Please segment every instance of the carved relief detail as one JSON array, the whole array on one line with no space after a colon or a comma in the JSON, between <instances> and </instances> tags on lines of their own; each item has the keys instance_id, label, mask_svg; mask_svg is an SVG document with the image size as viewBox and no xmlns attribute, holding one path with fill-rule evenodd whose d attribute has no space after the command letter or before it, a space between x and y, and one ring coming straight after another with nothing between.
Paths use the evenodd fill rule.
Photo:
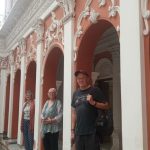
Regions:
<instances>
[{"instance_id":1,"label":"carved relief detail","mask_svg":"<svg viewBox=\"0 0 150 150\"><path fill-rule=\"evenodd\" d=\"M16 71L19 67L20 69L21 61L21 50L18 46L16 49L15 65L15 69Z\"/></svg>"},{"instance_id":2,"label":"carved relief detail","mask_svg":"<svg viewBox=\"0 0 150 150\"><path fill-rule=\"evenodd\" d=\"M149 24L150 14L150 10L148 10L148 0L141 0L142 11L142 15L144 22L144 26L143 33L144 35L148 35L150 31Z\"/></svg>"},{"instance_id":3,"label":"carved relief detail","mask_svg":"<svg viewBox=\"0 0 150 150\"><path fill-rule=\"evenodd\" d=\"M21 57L26 56L26 41L23 37L19 42L19 46L21 53Z\"/></svg>"},{"instance_id":4,"label":"carved relief detail","mask_svg":"<svg viewBox=\"0 0 150 150\"><path fill-rule=\"evenodd\" d=\"M27 51L26 57L26 61L27 63L26 64L30 63L32 61L36 61L36 48L34 42L33 34L30 34L29 38L30 40L30 45Z\"/></svg>"},{"instance_id":5,"label":"carved relief detail","mask_svg":"<svg viewBox=\"0 0 150 150\"><path fill-rule=\"evenodd\" d=\"M73 14L74 14L75 6L75 0L57 0L57 1L61 7L63 7L65 13L65 17L66 16Z\"/></svg>"},{"instance_id":6,"label":"carved relief detail","mask_svg":"<svg viewBox=\"0 0 150 150\"><path fill-rule=\"evenodd\" d=\"M63 25L63 21L61 20L57 20L56 17L55 13L53 11L51 14L52 23L47 30L45 34L45 40L44 51L43 55L45 56L46 51L48 50L51 44L54 40L58 40L60 42L64 45L64 36Z\"/></svg>"},{"instance_id":7,"label":"carved relief detail","mask_svg":"<svg viewBox=\"0 0 150 150\"><path fill-rule=\"evenodd\" d=\"M8 68L9 64L8 63L8 58L7 57L3 58L1 56L0 61L0 69L4 69Z\"/></svg>"},{"instance_id":8,"label":"carved relief detail","mask_svg":"<svg viewBox=\"0 0 150 150\"><path fill-rule=\"evenodd\" d=\"M115 6L115 1L117 0L111 0L111 7L110 5L108 9L109 17L114 17L118 14L116 13L120 13L120 7L116 5ZM106 0L98 0L99 6L100 7L101 7L105 6L106 2Z\"/></svg>"},{"instance_id":9,"label":"carved relief detail","mask_svg":"<svg viewBox=\"0 0 150 150\"><path fill-rule=\"evenodd\" d=\"M90 22L92 23L96 23L98 18L98 17L101 15L94 10L95 9L90 10L90 6L92 2L92 0L87 0L86 2L83 10L80 14L78 18L77 25L77 30L74 37L74 47L73 45L74 53L74 61L76 61L78 52L77 41L78 38L80 38L84 31L83 32L83 28L81 24L82 24L83 19L85 19L89 18Z\"/></svg>"},{"instance_id":10,"label":"carved relief detail","mask_svg":"<svg viewBox=\"0 0 150 150\"><path fill-rule=\"evenodd\" d=\"M39 18L35 26L35 31L37 35L37 43L42 42L43 41L44 27L43 21L40 19Z\"/></svg>"},{"instance_id":11,"label":"carved relief detail","mask_svg":"<svg viewBox=\"0 0 150 150\"><path fill-rule=\"evenodd\" d=\"M93 8L90 8L90 6L92 2L92 0L86 0L86 2L83 10L80 14L77 21L77 31L75 33L74 40L74 44L73 48L74 52L74 61L78 60L77 59L78 51L77 43L77 39L79 39L84 32L84 30L82 26L82 22L83 20L88 18L88 20L92 23L97 23L98 20L100 16L100 13L96 12ZM116 13L120 13L120 11L119 6L116 6L115 4L115 0L111 0L111 7L110 5L108 11L109 15L107 16L112 17L114 17L118 14ZM106 0L98 0L99 7L105 6L106 2ZM116 28L116 29L119 33L120 29L119 24Z\"/></svg>"}]
</instances>

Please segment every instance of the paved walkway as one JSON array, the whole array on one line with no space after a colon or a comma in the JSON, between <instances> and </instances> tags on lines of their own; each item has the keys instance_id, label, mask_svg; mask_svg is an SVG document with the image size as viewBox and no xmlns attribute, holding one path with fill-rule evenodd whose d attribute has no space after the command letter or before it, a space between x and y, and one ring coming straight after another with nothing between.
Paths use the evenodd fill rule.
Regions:
<instances>
[{"instance_id":1,"label":"paved walkway","mask_svg":"<svg viewBox=\"0 0 150 150\"><path fill-rule=\"evenodd\" d=\"M25 150L23 146L18 145L16 139L10 139L6 138L3 134L0 134L0 150Z\"/></svg>"}]
</instances>

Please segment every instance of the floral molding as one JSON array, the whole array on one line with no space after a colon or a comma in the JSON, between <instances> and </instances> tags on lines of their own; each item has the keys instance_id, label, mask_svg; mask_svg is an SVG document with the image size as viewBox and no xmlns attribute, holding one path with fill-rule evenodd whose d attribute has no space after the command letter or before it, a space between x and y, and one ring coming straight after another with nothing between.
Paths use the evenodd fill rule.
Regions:
<instances>
[{"instance_id":1,"label":"floral molding","mask_svg":"<svg viewBox=\"0 0 150 150\"><path fill-rule=\"evenodd\" d=\"M15 61L14 59L15 71L17 71L20 67L21 69L21 50L18 45L15 51Z\"/></svg>"},{"instance_id":2,"label":"floral molding","mask_svg":"<svg viewBox=\"0 0 150 150\"><path fill-rule=\"evenodd\" d=\"M7 69L9 65L8 62L8 58L6 57L4 58L0 57L0 69Z\"/></svg>"},{"instance_id":3,"label":"floral molding","mask_svg":"<svg viewBox=\"0 0 150 150\"><path fill-rule=\"evenodd\" d=\"M84 9L80 14L77 21L77 30L74 37L74 47L73 45L74 53L74 61L78 60L77 59L78 52L77 39L79 39L84 32L84 30L81 24L84 19L88 19L90 22L90 23L94 24L97 23L99 16L100 18L100 13L95 11L92 7L91 9L90 6L93 0L86 0L86 2L84 8ZM108 9L108 17L114 17L118 14L116 13L120 14L120 10L118 5L117 7L115 4L115 0L111 0L111 4ZM105 6L106 2L106 0L98 0L98 4L100 8ZM116 31L117 30L119 33L120 28L118 24Z\"/></svg>"},{"instance_id":4,"label":"floral molding","mask_svg":"<svg viewBox=\"0 0 150 150\"><path fill-rule=\"evenodd\" d=\"M59 4L59 6L63 7L65 14L65 16L72 15L70 14L74 14L75 6L75 0L56 0Z\"/></svg>"},{"instance_id":5,"label":"floral molding","mask_svg":"<svg viewBox=\"0 0 150 150\"><path fill-rule=\"evenodd\" d=\"M141 11L144 22L144 26L143 33L144 35L148 35L150 31L149 23L150 15L150 10L148 10L148 0L141 0L141 8L142 6Z\"/></svg>"},{"instance_id":6,"label":"floral molding","mask_svg":"<svg viewBox=\"0 0 150 150\"><path fill-rule=\"evenodd\" d=\"M52 22L51 24L48 28L45 33L45 38L44 36L45 42L44 47L43 56L45 56L47 51L50 47L50 46L54 40L57 40L64 45L64 36L63 23L63 19L58 20L57 21L56 16L54 12L51 12L51 16Z\"/></svg>"},{"instance_id":7,"label":"floral molding","mask_svg":"<svg viewBox=\"0 0 150 150\"><path fill-rule=\"evenodd\" d=\"M28 64L32 61L36 61L36 48L34 42L33 34L31 32L30 36L29 34L30 46L27 51L26 56L26 64Z\"/></svg>"}]
</instances>

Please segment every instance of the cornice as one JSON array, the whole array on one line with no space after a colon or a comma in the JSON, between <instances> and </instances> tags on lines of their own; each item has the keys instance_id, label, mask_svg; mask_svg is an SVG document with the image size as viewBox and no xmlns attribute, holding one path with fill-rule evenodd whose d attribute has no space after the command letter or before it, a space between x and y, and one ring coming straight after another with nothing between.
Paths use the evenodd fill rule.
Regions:
<instances>
[{"instance_id":1,"label":"cornice","mask_svg":"<svg viewBox=\"0 0 150 150\"><path fill-rule=\"evenodd\" d=\"M0 39L0 51L4 49L5 45L5 40L4 39Z\"/></svg>"},{"instance_id":2,"label":"cornice","mask_svg":"<svg viewBox=\"0 0 150 150\"><path fill-rule=\"evenodd\" d=\"M16 24L17 22L26 10L27 9L29 5L33 0L18 0L11 9L9 13L5 19L4 25L3 25L1 30L0 31L0 36L4 38L7 37Z\"/></svg>"},{"instance_id":3,"label":"cornice","mask_svg":"<svg viewBox=\"0 0 150 150\"><path fill-rule=\"evenodd\" d=\"M12 30L10 34L6 37L6 51L9 51L13 46L16 43L21 39L26 31L30 28L35 25L35 21L36 23L37 21L43 13L54 1L55 0L50 1L48 0L44 1L46 0L34 0L23 15L22 15L20 19L16 25Z\"/></svg>"}]
</instances>

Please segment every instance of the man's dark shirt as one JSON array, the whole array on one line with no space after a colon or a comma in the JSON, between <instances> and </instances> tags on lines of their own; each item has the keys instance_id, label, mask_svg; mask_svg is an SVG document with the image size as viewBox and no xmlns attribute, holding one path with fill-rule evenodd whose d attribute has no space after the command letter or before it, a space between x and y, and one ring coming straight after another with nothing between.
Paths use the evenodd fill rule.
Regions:
<instances>
[{"instance_id":1,"label":"man's dark shirt","mask_svg":"<svg viewBox=\"0 0 150 150\"><path fill-rule=\"evenodd\" d=\"M84 90L78 90L74 93L72 103L72 107L75 108L76 114L77 114L76 129L76 135L87 135L95 133L95 124L98 113L97 112L97 107L96 109L94 105L93 107L86 99L88 94L92 95L93 99L98 102L105 102L105 100L104 96L99 88L93 87L89 87L88 89Z\"/></svg>"}]
</instances>

